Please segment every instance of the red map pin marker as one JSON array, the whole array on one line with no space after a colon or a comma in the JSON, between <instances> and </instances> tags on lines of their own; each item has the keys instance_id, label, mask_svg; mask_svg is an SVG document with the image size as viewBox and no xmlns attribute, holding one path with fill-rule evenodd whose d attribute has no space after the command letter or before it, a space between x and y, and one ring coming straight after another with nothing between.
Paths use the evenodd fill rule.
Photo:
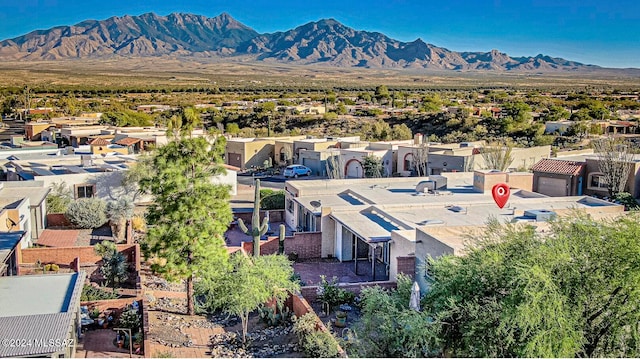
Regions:
<instances>
[{"instance_id":1,"label":"red map pin marker","mask_svg":"<svg viewBox=\"0 0 640 359\"><path fill-rule=\"evenodd\" d=\"M494 201L495 201L499 208L503 208L507 202L509 198L510 194L510 189L508 185L504 183L499 183L495 185L494 185L492 189L492 193Z\"/></svg>"}]
</instances>

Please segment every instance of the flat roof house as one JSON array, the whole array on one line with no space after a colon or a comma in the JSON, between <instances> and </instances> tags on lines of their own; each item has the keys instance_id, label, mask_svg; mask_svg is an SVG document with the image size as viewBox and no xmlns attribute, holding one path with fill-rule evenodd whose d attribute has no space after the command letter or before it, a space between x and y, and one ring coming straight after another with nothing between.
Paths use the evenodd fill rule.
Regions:
<instances>
[{"instance_id":1,"label":"flat roof house","mask_svg":"<svg viewBox=\"0 0 640 359\"><path fill-rule=\"evenodd\" d=\"M5 345L0 345L0 357L74 357L80 328L80 298L85 278L85 272L80 273L5 277L0 277L0 337Z\"/></svg>"},{"instance_id":2,"label":"flat roof house","mask_svg":"<svg viewBox=\"0 0 640 359\"><path fill-rule=\"evenodd\" d=\"M530 191L532 173L507 173L495 171L477 171L473 173L450 173L428 177L286 181L285 186L285 221L288 226L301 232L322 232L321 257L334 257L341 261L352 261L357 275L359 266L366 265L371 267L375 280L397 280L399 258L415 257L415 274L420 271L426 255L459 254L464 247L463 242L465 236L484 226L490 217L511 222L545 221L556 216L569 215L578 208L597 218L621 214L624 207L609 202L585 196L558 197L554 198ZM491 186L499 182L506 182L513 188L507 207L501 209L497 207L491 195ZM435 229L439 234L429 235Z\"/></svg>"}]
</instances>

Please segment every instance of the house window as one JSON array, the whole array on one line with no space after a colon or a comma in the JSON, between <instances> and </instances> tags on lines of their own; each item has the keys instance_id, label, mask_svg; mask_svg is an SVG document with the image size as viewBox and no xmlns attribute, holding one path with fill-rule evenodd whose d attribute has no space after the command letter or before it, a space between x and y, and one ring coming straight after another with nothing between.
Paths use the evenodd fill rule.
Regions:
<instances>
[{"instance_id":1,"label":"house window","mask_svg":"<svg viewBox=\"0 0 640 359\"><path fill-rule=\"evenodd\" d=\"M79 184L81 185L76 185L75 188L76 199L81 198L89 198L94 197L95 193L95 185L85 184Z\"/></svg>"},{"instance_id":2,"label":"house window","mask_svg":"<svg viewBox=\"0 0 640 359\"><path fill-rule=\"evenodd\" d=\"M292 200L291 199L287 199L286 202L286 207L288 212L293 213L294 211L294 204Z\"/></svg>"},{"instance_id":3,"label":"house window","mask_svg":"<svg viewBox=\"0 0 640 359\"><path fill-rule=\"evenodd\" d=\"M588 187L589 189L600 190L607 190L607 183L604 174L600 173L591 173L593 174L589 174L588 183Z\"/></svg>"}]
</instances>

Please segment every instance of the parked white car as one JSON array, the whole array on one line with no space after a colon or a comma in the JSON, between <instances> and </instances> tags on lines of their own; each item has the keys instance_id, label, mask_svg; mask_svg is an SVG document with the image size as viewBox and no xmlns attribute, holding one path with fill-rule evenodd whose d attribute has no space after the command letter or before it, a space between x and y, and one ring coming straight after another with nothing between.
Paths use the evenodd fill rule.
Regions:
<instances>
[{"instance_id":1,"label":"parked white car","mask_svg":"<svg viewBox=\"0 0 640 359\"><path fill-rule=\"evenodd\" d=\"M287 178L292 177L296 178L302 175L310 176L312 172L311 169L305 166L301 165L291 165L286 167L283 173L284 177Z\"/></svg>"}]
</instances>

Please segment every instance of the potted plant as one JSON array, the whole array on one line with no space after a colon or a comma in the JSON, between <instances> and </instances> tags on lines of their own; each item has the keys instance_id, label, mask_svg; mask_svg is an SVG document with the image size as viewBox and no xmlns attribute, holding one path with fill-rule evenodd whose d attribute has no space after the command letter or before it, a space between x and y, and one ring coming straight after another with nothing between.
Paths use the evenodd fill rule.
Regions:
<instances>
[{"instance_id":1,"label":"potted plant","mask_svg":"<svg viewBox=\"0 0 640 359\"><path fill-rule=\"evenodd\" d=\"M136 351L141 347L143 341L143 337L141 333L139 332L133 335L133 348L137 350Z\"/></svg>"},{"instance_id":2,"label":"potted plant","mask_svg":"<svg viewBox=\"0 0 640 359\"><path fill-rule=\"evenodd\" d=\"M100 310L96 307L94 307L89 313L90 318L95 319L99 317L100 315Z\"/></svg>"},{"instance_id":3,"label":"potted plant","mask_svg":"<svg viewBox=\"0 0 640 359\"><path fill-rule=\"evenodd\" d=\"M342 328L346 326L347 314L347 312L343 311L337 311L336 314L335 326L338 327Z\"/></svg>"}]
</instances>

